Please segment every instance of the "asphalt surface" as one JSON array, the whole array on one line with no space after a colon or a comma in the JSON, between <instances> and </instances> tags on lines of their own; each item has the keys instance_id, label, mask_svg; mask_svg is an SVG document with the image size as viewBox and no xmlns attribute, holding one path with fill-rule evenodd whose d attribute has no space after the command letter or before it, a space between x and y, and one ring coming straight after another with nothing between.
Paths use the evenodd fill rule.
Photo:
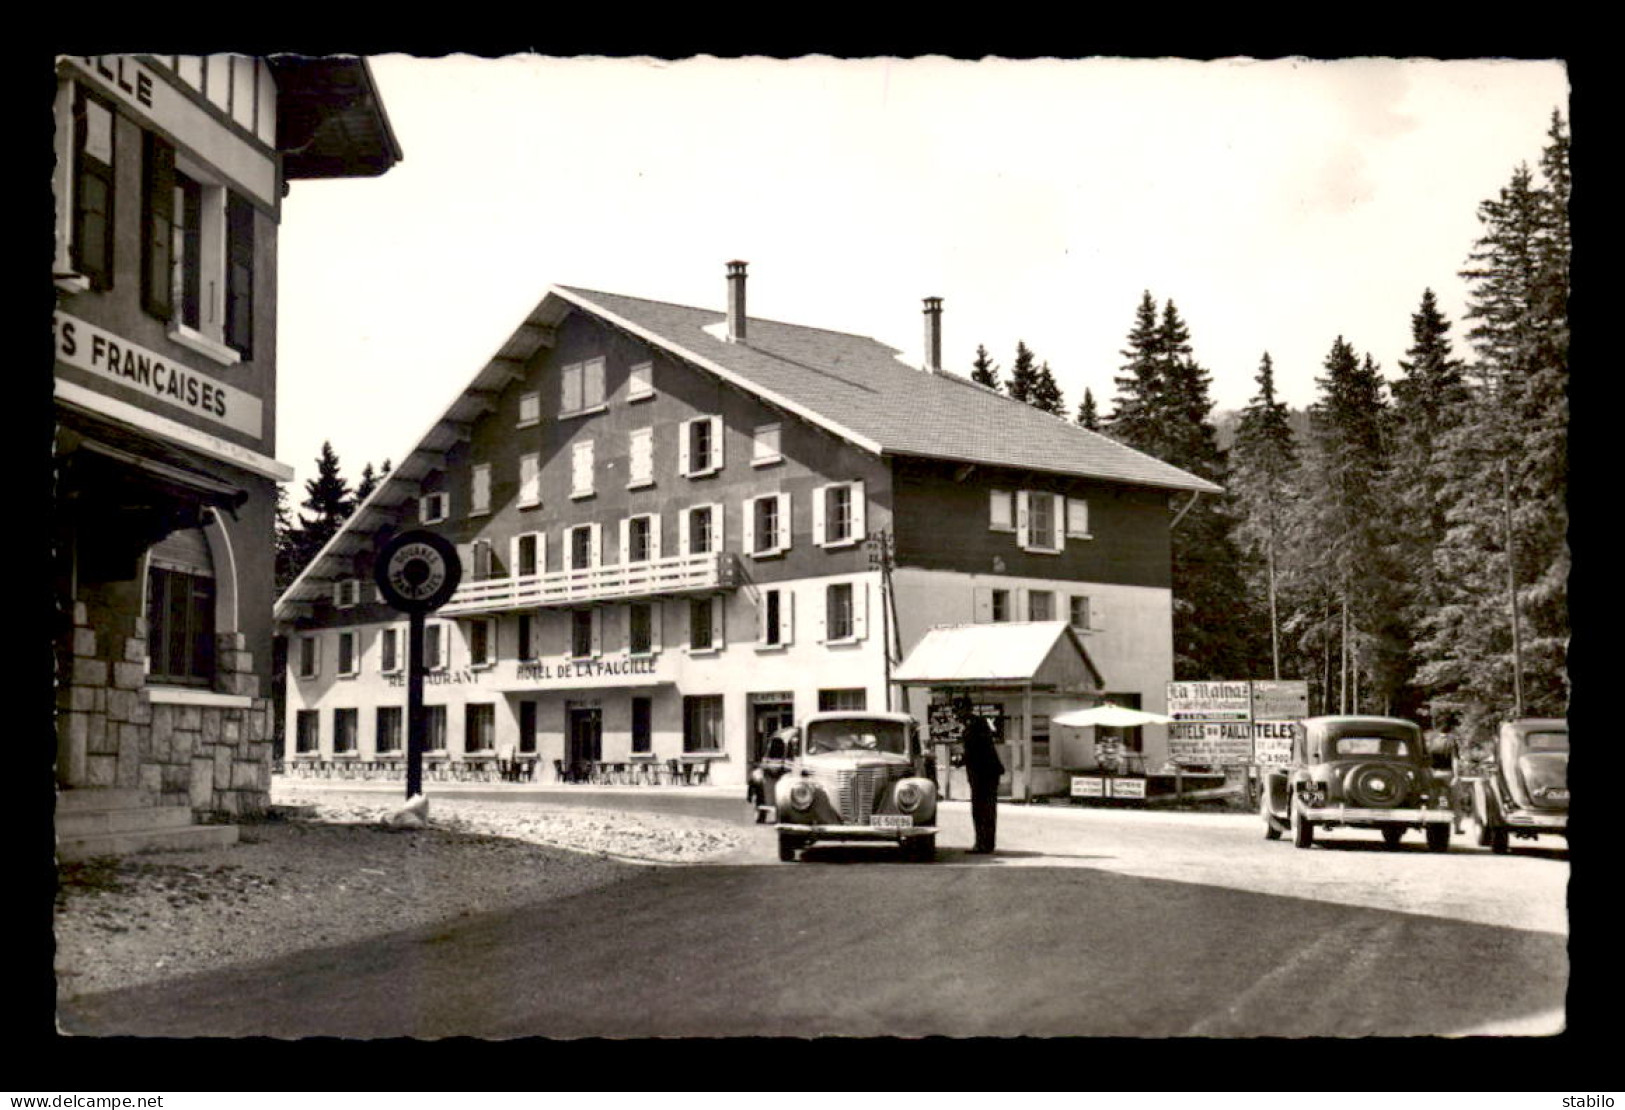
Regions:
<instances>
[{"instance_id":1,"label":"asphalt surface","mask_svg":"<svg viewBox=\"0 0 1625 1110\"><path fill-rule=\"evenodd\" d=\"M795 865L777 862L773 826L752 826L743 849L715 864L645 867L631 880L558 900L131 990L86 996L58 1017L65 1032L149 1036L397 1037L1044 1036L1176 1037L1545 1034L1561 1029L1567 980L1566 853L1542 840L1499 858L1459 837L1448 854L1427 853L1416 833L1397 851L1384 851L1376 833L1327 833L1308 851L1266 840L1253 816L1001 806L999 855L971 857L968 807L945 804L935 863L905 863L884 846L814 846ZM730 791L543 791L458 789L457 796L526 804L625 805L749 821L743 800Z\"/></svg>"}]
</instances>

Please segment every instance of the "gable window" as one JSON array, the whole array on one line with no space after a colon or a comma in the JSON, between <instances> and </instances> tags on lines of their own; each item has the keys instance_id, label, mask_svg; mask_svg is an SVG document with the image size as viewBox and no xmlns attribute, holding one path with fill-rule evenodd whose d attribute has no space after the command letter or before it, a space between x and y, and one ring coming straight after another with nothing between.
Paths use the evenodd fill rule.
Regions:
<instances>
[{"instance_id":1,"label":"gable window","mask_svg":"<svg viewBox=\"0 0 1625 1110\"><path fill-rule=\"evenodd\" d=\"M634 603L628 606L628 651L634 655L648 655L660 649L658 624L659 609L651 603Z\"/></svg>"},{"instance_id":2,"label":"gable window","mask_svg":"<svg viewBox=\"0 0 1625 1110\"><path fill-rule=\"evenodd\" d=\"M314 678L319 676L319 639L316 635L301 636L298 642L297 657L298 661L297 674L299 678Z\"/></svg>"},{"instance_id":3,"label":"gable window","mask_svg":"<svg viewBox=\"0 0 1625 1110\"><path fill-rule=\"evenodd\" d=\"M628 488L640 488L654 484L653 451L653 428L641 428L632 430L629 434L629 467Z\"/></svg>"},{"instance_id":4,"label":"gable window","mask_svg":"<svg viewBox=\"0 0 1625 1110\"><path fill-rule=\"evenodd\" d=\"M384 674L398 673L402 669L400 648L401 644L400 631L396 628L384 628L381 633L380 654L380 672Z\"/></svg>"},{"instance_id":5,"label":"gable window","mask_svg":"<svg viewBox=\"0 0 1625 1110\"><path fill-rule=\"evenodd\" d=\"M469 516L488 514L491 507L491 466L487 462L473 466L471 473L471 488Z\"/></svg>"},{"instance_id":6,"label":"gable window","mask_svg":"<svg viewBox=\"0 0 1625 1110\"><path fill-rule=\"evenodd\" d=\"M1081 595L1072 595L1069 600L1069 622L1074 629L1081 631L1088 631L1091 627L1090 597Z\"/></svg>"},{"instance_id":7,"label":"gable window","mask_svg":"<svg viewBox=\"0 0 1625 1110\"><path fill-rule=\"evenodd\" d=\"M1029 612L1028 620L1033 621L1049 621L1055 619L1054 608L1054 595L1051 591L1033 590L1028 594Z\"/></svg>"},{"instance_id":8,"label":"gable window","mask_svg":"<svg viewBox=\"0 0 1625 1110\"><path fill-rule=\"evenodd\" d=\"M621 527L622 562L628 564L643 563L660 558L658 517L651 515L638 515L623 521Z\"/></svg>"},{"instance_id":9,"label":"gable window","mask_svg":"<svg viewBox=\"0 0 1625 1110\"><path fill-rule=\"evenodd\" d=\"M571 454L571 498L576 499L592 496L594 492L594 446L592 440L583 440L572 445Z\"/></svg>"},{"instance_id":10,"label":"gable window","mask_svg":"<svg viewBox=\"0 0 1625 1110\"><path fill-rule=\"evenodd\" d=\"M526 392L519 396L518 409L518 420L516 426L521 428L530 426L539 422L540 416L540 394L536 392Z\"/></svg>"},{"instance_id":11,"label":"gable window","mask_svg":"<svg viewBox=\"0 0 1625 1110\"><path fill-rule=\"evenodd\" d=\"M496 623L494 618L478 618L467 623L467 640L469 648L470 664L471 668L485 668L494 664L496 659Z\"/></svg>"},{"instance_id":12,"label":"gable window","mask_svg":"<svg viewBox=\"0 0 1625 1110\"><path fill-rule=\"evenodd\" d=\"M771 465L782 461L781 444L782 429L780 424L776 423L756 427L753 436L752 466Z\"/></svg>"},{"instance_id":13,"label":"gable window","mask_svg":"<svg viewBox=\"0 0 1625 1110\"><path fill-rule=\"evenodd\" d=\"M319 712L315 710L298 710L296 717L296 753L315 753L319 751Z\"/></svg>"},{"instance_id":14,"label":"gable window","mask_svg":"<svg viewBox=\"0 0 1625 1110\"><path fill-rule=\"evenodd\" d=\"M403 717L402 707L397 706L379 706L376 711L375 752L382 755L402 751Z\"/></svg>"},{"instance_id":15,"label":"gable window","mask_svg":"<svg viewBox=\"0 0 1625 1110\"><path fill-rule=\"evenodd\" d=\"M745 549L754 557L768 557L781 554L791 547L790 520L790 493L767 494L744 502Z\"/></svg>"},{"instance_id":16,"label":"gable window","mask_svg":"<svg viewBox=\"0 0 1625 1110\"><path fill-rule=\"evenodd\" d=\"M721 416L702 416L680 424L679 457L679 472L689 477L701 477L717 473L723 466L723 445Z\"/></svg>"},{"instance_id":17,"label":"gable window","mask_svg":"<svg viewBox=\"0 0 1625 1110\"><path fill-rule=\"evenodd\" d=\"M1088 500L1068 497L1065 502L1066 508L1066 536L1091 539L1089 524Z\"/></svg>"},{"instance_id":18,"label":"gable window","mask_svg":"<svg viewBox=\"0 0 1625 1110\"><path fill-rule=\"evenodd\" d=\"M679 551L682 556L712 553L722 550L723 513L721 504L698 505L679 513Z\"/></svg>"},{"instance_id":19,"label":"gable window","mask_svg":"<svg viewBox=\"0 0 1625 1110\"><path fill-rule=\"evenodd\" d=\"M532 577L545 572L545 534L532 532L519 534L512 539L511 561L514 574L520 577Z\"/></svg>"},{"instance_id":20,"label":"gable window","mask_svg":"<svg viewBox=\"0 0 1625 1110\"><path fill-rule=\"evenodd\" d=\"M652 362L644 362L630 366L628 378L628 401L634 401L646 399L654 396L655 392L653 384L653 369Z\"/></svg>"},{"instance_id":21,"label":"gable window","mask_svg":"<svg viewBox=\"0 0 1625 1110\"><path fill-rule=\"evenodd\" d=\"M571 611L570 630L570 656L574 659L585 659L592 658L600 654L601 635L601 609L581 609Z\"/></svg>"},{"instance_id":22,"label":"gable window","mask_svg":"<svg viewBox=\"0 0 1625 1110\"><path fill-rule=\"evenodd\" d=\"M495 737L495 705L491 703L472 703L465 706L465 752L485 752L493 750Z\"/></svg>"},{"instance_id":23,"label":"gable window","mask_svg":"<svg viewBox=\"0 0 1625 1110\"><path fill-rule=\"evenodd\" d=\"M422 523L429 524L441 522L448 518L450 505L449 493L444 492L434 492L423 495L420 499L420 519Z\"/></svg>"},{"instance_id":24,"label":"gable window","mask_svg":"<svg viewBox=\"0 0 1625 1110\"><path fill-rule=\"evenodd\" d=\"M70 258L73 269L88 280L93 289L104 290L112 287L114 238L114 113L108 105L80 88L75 102L74 113L75 150Z\"/></svg>"},{"instance_id":25,"label":"gable window","mask_svg":"<svg viewBox=\"0 0 1625 1110\"><path fill-rule=\"evenodd\" d=\"M338 636L338 665L337 672L340 677L353 677L359 671L356 648L356 633L352 631L341 631Z\"/></svg>"},{"instance_id":26,"label":"gable window","mask_svg":"<svg viewBox=\"0 0 1625 1110\"><path fill-rule=\"evenodd\" d=\"M849 546L859 541L865 532L863 482L850 482L821 487L814 492L814 534L816 542L825 547Z\"/></svg>"},{"instance_id":27,"label":"gable window","mask_svg":"<svg viewBox=\"0 0 1625 1110\"><path fill-rule=\"evenodd\" d=\"M1004 490L991 490L989 497L989 530L1012 532L1016 530L1015 525L1012 492Z\"/></svg>"},{"instance_id":28,"label":"gable window","mask_svg":"<svg viewBox=\"0 0 1625 1110\"><path fill-rule=\"evenodd\" d=\"M560 416L564 417L599 411L604 407L605 361L602 356L582 362L565 365L560 370L561 390Z\"/></svg>"},{"instance_id":29,"label":"gable window","mask_svg":"<svg viewBox=\"0 0 1625 1110\"><path fill-rule=\"evenodd\" d=\"M1063 509L1064 499L1058 495L1043 491L1022 490L1017 493L1017 542L1025 551L1043 553L1059 553L1064 547Z\"/></svg>"},{"instance_id":30,"label":"gable window","mask_svg":"<svg viewBox=\"0 0 1625 1110\"><path fill-rule=\"evenodd\" d=\"M354 708L338 708L333 711L334 727L334 754L356 754L358 746L358 710Z\"/></svg>"},{"instance_id":31,"label":"gable window","mask_svg":"<svg viewBox=\"0 0 1625 1110\"><path fill-rule=\"evenodd\" d=\"M209 548L201 529L193 528L175 531L150 550L147 580L147 600L149 680L159 683L202 686L211 685L215 670L215 579Z\"/></svg>"},{"instance_id":32,"label":"gable window","mask_svg":"<svg viewBox=\"0 0 1625 1110\"><path fill-rule=\"evenodd\" d=\"M788 588L766 588L761 591L762 600L758 610L758 643L764 646L775 647L785 646L793 642L793 594Z\"/></svg>"}]
</instances>

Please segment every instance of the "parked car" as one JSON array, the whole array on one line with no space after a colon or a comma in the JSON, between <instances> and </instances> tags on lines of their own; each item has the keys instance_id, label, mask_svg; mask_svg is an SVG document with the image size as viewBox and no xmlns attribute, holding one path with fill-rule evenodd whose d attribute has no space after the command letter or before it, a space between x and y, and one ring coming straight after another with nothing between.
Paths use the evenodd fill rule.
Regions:
<instances>
[{"instance_id":1,"label":"parked car","mask_svg":"<svg viewBox=\"0 0 1625 1110\"><path fill-rule=\"evenodd\" d=\"M1289 764L1267 769L1260 804L1266 837L1277 840L1290 828L1295 846L1309 849L1317 828L1342 827L1379 830L1387 847L1397 847L1407 829L1422 828L1429 851L1442 852L1448 849L1453 819L1447 783L1436 777L1418 725L1398 718L1363 716L1323 716L1296 721Z\"/></svg>"},{"instance_id":2,"label":"parked car","mask_svg":"<svg viewBox=\"0 0 1625 1110\"><path fill-rule=\"evenodd\" d=\"M793 726L780 729L769 736L765 742L761 758L751 767L747 777L747 800L755 812L757 823L763 823L775 814L775 790L777 782L790 768L799 750L799 729Z\"/></svg>"},{"instance_id":3,"label":"parked car","mask_svg":"<svg viewBox=\"0 0 1625 1110\"><path fill-rule=\"evenodd\" d=\"M1493 760L1471 781L1473 814L1479 844L1498 854L1508 853L1512 836L1531 840L1544 833L1566 836L1569 804L1568 763L1569 742L1567 723L1565 719L1527 718L1503 722L1498 729Z\"/></svg>"},{"instance_id":4,"label":"parked car","mask_svg":"<svg viewBox=\"0 0 1625 1110\"><path fill-rule=\"evenodd\" d=\"M934 859L938 794L916 720L904 713L847 711L815 713L801 723L801 749L774 787L780 860L795 861L801 848L818 841L894 841L911 859Z\"/></svg>"}]
</instances>

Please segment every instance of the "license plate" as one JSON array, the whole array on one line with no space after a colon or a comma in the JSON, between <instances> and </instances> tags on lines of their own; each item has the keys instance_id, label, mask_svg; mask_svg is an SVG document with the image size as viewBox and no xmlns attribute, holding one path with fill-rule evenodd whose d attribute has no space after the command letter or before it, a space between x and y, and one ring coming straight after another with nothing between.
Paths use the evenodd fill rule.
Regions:
<instances>
[{"instance_id":1,"label":"license plate","mask_svg":"<svg viewBox=\"0 0 1625 1110\"><path fill-rule=\"evenodd\" d=\"M1548 789L1544 795L1545 799L1551 801L1569 801L1569 790L1565 789Z\"/></svg>"},{"instance_id":2,"label":"license plate","mask_svg":"<svg viewBox=\"0 0 1625 1110\"><path fill-rule=\"evenodd\" d=\"M872 826L880 828L911 828L913 824L912 816L906 815L873 815L871 821Z\"/></svg>"}]
</instances>

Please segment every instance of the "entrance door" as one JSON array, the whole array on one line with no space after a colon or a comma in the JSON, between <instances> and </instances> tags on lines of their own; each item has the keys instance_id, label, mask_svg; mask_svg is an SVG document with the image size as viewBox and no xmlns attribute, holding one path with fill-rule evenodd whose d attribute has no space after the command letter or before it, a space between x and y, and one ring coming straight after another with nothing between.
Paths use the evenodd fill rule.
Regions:
<instances>
[{"instance_id":1,"label":"entrance door","mask_svg":"<svg viewBox=\"0 0 1625 1110\"><path fill-rule=\"evenodd\" d=\"M760 762L768 738L775 732L793 724L793 702L789 701L757 702L752 704L752 719L750 763Z\"/></svg>"},{"instance_id":2,"label":"entrance door","mask_svg":"<svg viewBox=\"0 0 1625 1110\"><path fill-rule=\"evenodd\" d=\"M572 764L597 762L601 759L601 711L599 707L571 706L568 711L567 761Z\"/></svg>"}]
</instances>

